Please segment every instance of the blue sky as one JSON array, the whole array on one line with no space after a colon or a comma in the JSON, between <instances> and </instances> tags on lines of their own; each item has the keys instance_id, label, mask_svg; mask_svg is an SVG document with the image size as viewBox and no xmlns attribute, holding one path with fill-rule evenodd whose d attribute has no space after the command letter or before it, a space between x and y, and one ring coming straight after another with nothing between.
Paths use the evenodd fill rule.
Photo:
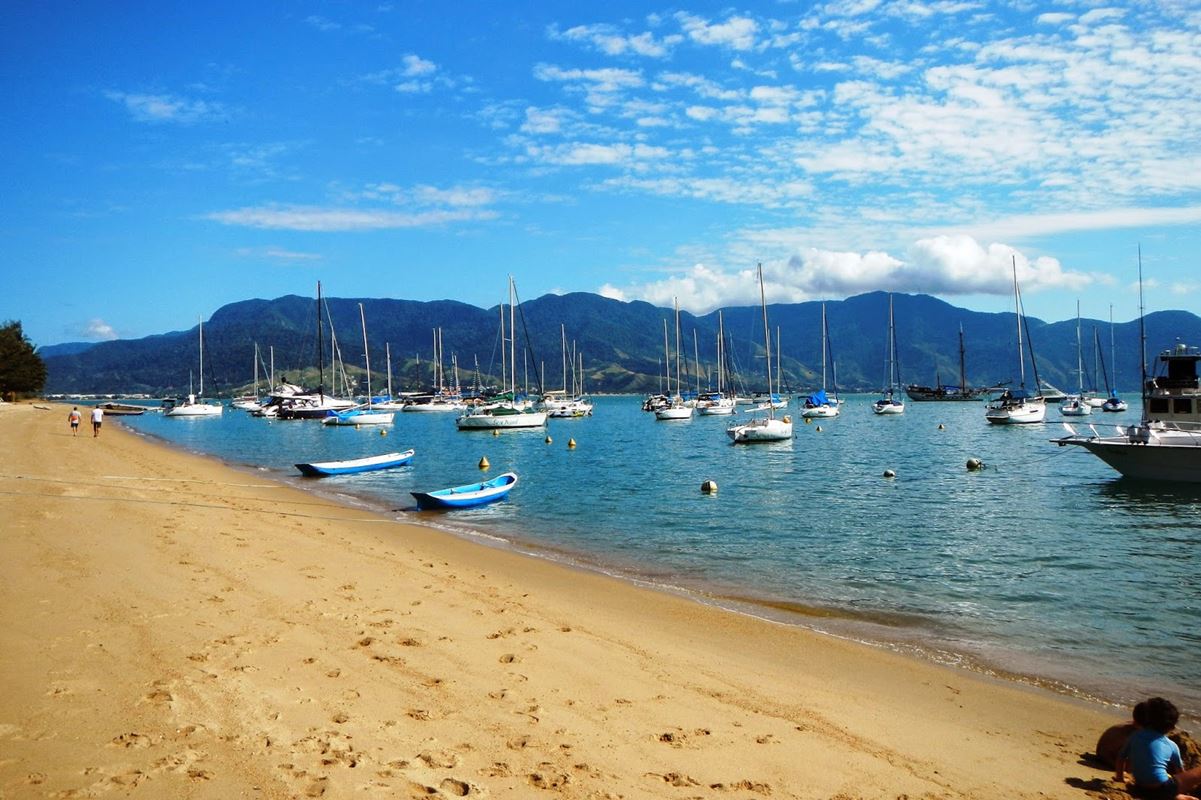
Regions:
<instances>
[{"instance_id":1,"label":"blue sky","mask_svg":"<svg viewBox=\"0 0 1201 800\"><path fill-rule=\"evenodd\" d=\"M460 300L487 308L503 298L510 272L525 299L556 291L589 291L705 312L720 305L757 303L754 266L763 262L769 303L843 297L875 289L930 293L978 311L1011 309L1010 257L1016 256L1028 313L1050 320L1074 317L1077 297L1088 317L1136 317L1136 247L1142 246L1148 309L1201 309L1201 3L846 1L725 4L418 2L348 3L10 2L0 29L1 145L0 319L19 319L35 344L137 337L190 327L229 301L314 293L318 279L332 296Z\"/></svg>"}]
</instances>

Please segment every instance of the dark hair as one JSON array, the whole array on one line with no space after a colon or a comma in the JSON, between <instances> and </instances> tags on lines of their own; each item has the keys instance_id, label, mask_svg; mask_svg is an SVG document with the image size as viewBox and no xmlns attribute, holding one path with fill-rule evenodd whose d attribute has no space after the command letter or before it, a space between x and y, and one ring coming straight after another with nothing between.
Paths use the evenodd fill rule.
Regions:
<instances>
[{"instance_id":1,"label":"dark hair","mask_svg":"<svg viewBox=\"0 0 1201 800\"><path fill-rule=\"evenodd\" d=\"M1175 728L1180 716L1177 707L1170 701L1161 697L1153 697L1138 704L1135 708L1135 721L1145 727L1153 729L1165 734Z\"/></svg>"}]
</instances>

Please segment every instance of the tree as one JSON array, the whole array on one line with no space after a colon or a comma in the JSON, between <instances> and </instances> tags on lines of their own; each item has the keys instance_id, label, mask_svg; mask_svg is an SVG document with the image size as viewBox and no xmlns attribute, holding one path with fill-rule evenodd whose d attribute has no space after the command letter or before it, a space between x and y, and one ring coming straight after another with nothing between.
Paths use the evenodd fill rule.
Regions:
<instances>
[{"instance_id":1,"label":"tree","mask_svg":"<svg viewBox=\"0 0 1201 800\"><path fill-rule=\"evenodd\" d=\"M41 392L47 380L47 368L42 358L38 355L34 346L25 336L20 321L9 321L0 326L0 397L10 398L16 395L35 395Z\"/></svg>"}]
</instances>

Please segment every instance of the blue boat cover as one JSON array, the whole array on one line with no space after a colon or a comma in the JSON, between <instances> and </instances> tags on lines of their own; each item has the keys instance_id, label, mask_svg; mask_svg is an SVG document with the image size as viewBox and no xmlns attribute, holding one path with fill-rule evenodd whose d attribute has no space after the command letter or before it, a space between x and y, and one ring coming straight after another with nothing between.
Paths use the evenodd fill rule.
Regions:
<instances>
[{"instance_id":1,"label":"blue boat cover","mask_svg":"<svg viewBox=\"0 0 1201 800\"><path fill-rule=\"evenodd\" d=\"M817 392L810 394L806 400L806 404L812 407L816 407L829 404L829 399L824 389L819 389Z\"/></svg>"}]
</instances>

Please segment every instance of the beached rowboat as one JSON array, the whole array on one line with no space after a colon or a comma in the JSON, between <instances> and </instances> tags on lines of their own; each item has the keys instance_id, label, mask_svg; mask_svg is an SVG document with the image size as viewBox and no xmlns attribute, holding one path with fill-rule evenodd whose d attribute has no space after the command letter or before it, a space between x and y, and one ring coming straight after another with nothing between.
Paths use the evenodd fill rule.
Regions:
<instances>
[{"instance_id":1,"label":"beached rowboat","mask_svg":"<svg viewBox=\"0 0 1201 800\"><path fill-rule=\"evenodd\" d=\"M385 469L407 464L414 457L414 450L410 449L404 452L396 452L356 459L349 460L295 464L296 468L305 475L311 477L321 477L334 475L351 474Z\"/></svg>"},{"instance_id":2,"label":"beached rowboat","mask_svg":"<svg viewBox=\"0 0 1201 800\"><path fill-rule=\"evenodd\" d=\"M420 509L451 508L461 508L481 505L499 500L505 497L517 482L517 474L509 472L491 480L423 493L419 492L411 492Z\"/></svg>"}]
</instances>

